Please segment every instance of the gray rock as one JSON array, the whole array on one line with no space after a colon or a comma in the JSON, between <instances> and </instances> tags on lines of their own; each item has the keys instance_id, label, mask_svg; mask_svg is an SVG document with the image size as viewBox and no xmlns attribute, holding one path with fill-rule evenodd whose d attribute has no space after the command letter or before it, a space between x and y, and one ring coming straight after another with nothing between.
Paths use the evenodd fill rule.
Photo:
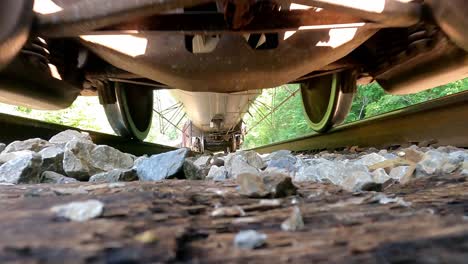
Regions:
<instances>
[{"instance_id":1,"label":"gray rock","mask_svg":"<svg viewBox=\"0 0 468 264\"><path fill-rule=\"evenodd\" d=\"M260 155L254 151L244 151L239 154L242 156L246 159L247 163L255 168L260 169L262 169L266 167L266 165Z\"/></svg>"},{"instance_id":2,"label":"gray rock","mask_svg":"<svg viewBox=\"0 0 468 264\"><path fill-rule=\"evenodd\" d=\"M335 161L335 162L320 158L320 159L311 160L308 165L300 167L294 179L299 182L304 181L311 181L318 182L329 181L335 184L339 185L343 181L343 177L342 173L345 169L345 163L339 161Z\"/></svg>"},{"instance_id":3,"label":"gray rock","mask_svg":"<svg viewBox=\"0 0 468 264\"><path fill-rule=\"evenodd\" d=\"M445 164L443 166L442 164L441 172L447 174L452 173L461 167L464 161L467 160L468 162L468 154L464 151L456 151L448 154L447 160Z\"/></svg>"},{"instance_id":4,"label":"gray rock","mask_svg":"<svg viewBox=\"0 0 468 264\"><path fill-rule=\"evenodd\" d=\"M135 169L114 169L109 171L96 174L90 177L89 182L100 183L110 183L122 181L133 181L138 180L138 176Z\"/></svg>"},{"instance_id":5,"label":"gray rock","mask_svg":"<svg viewBox=\"0 0 468 264\"><path fill-rule=\"evenodd\" d=\"M340 185L346 190L354 192L360 191L363 186L369 183L373 182L371 175L368 170L367 166L363 165L347 164L341 174L344 179Z\"/></svg>"},{"instance_id":6,"label":"gray rock","mask_svg":"<svg viewBox=\"0 0 468 264\"><path fill-rule=\"evenodd\" d=\"M1 165L11 160L17 159L17 158L21 157L28 156L35 152L28 150L25 150L21 151L6 153L1 153L0 156L0 165Z\"/></svg>"},{"instance_id":7,"label":"gray rock","mask_svg":"<svg viewBox=\"0 0 468 264\"><path fill-rule=\"evenodd\" d=\"M66 204L62 205L58 205L51 208L51 211L56 214L57 217L62 217L73 221L82 222L98 217L102 214L104 208L104 204L97 200L86 200L88 201L77 202L73 202Z\"/></svg>"},{"instance_id":8,"label":"gray rock","mask_svg":"<svg viewBox=\"0 0 468 264\"><path fill-rule=\"evenodd\" d=\"M134 160L132 156L109 146L103 145L95 146L90 153L90 160L91 166L98 170L103 171L109 171L113 169L128 169L132 167L134 163Z\"/></svg>"},{"instance_id":9,"label":"gray rock","mask_svg":"<svg viewBox=\"0 0 468 264\"><path fill-rule=\"evenodd\" d=\"M0 143L0 153L3 152L6 147L6 144L2 143Z\"/></svg>"},{"instance_id":10,"label":"gray rock","mask_svg":"<svg viewBox=\"0 0 468 264\"><path fill-rule=\"evenodd\" d=\"M383 168L379 168L377 169L371 173L372 178L373 182L382 184L383 183L390 179L392 179L391 178Z\"/></svg>"},{"instance_id":11,"label":"gray rock","mask_svg":"<svg viewBox=\"0 0 468 264\"><path fill-rule=\"evenodd\" d=\"M258 169L252 166L248 163L247 162L244 157L240 156L234 156L230 161L230 167L225 167L228 171L229 175L230 178L234 178L235 179L241 174L248 173L252 174L256 174L260 171Z\"/></svg>"},{"instance_id":12,"label":"gray rock","mask_svg":"<svg viewBox=\"0 0 468 264\"><path fill-rule=\"evenodd\" d=\"M270 194L269 190L268 190L259 174L255 173L242 173L237 176L236 181L237 182L239 186L239 190L240 194L250 197L255 198L259 198L264 197Z\"/></svg>"},{"instance_id":13,"label":"gray rock","mask_svg":"<svg viewBox=\"0 0 468 264\"><path fill-rule=\"evenodd\" d=\"M399 166L392 169L391 170L389 176L393 179L400 180L407 175L410 169L410 166Z\"/></svg>"},{"instance_id":14,"label":"gray rock","mask_svg":"<svg viewBox=\"0 0 468 264\"><path fill-rule=\"evenodd\" d=\"M387 159L382 156L376 153L372 153L370 154L364 155L354 162L354 164L358 165L362 165L369 166L373 165L377 163L385 161Z\"/></svg>"},{"instance_id":15,"label":"gray rock","mask_svg":"<svg viewBox=\"0 0 468 264\"><path fill-rule=\"evenodd\" d=\"M265 159L265 161L275 160L287 157L291 157L291 151L289 150L281 150L270 153Z\"/></svg>"},{"instance_id":16,"label":"gray rock","mask_svg":"<svg viewBox=\"0 0 468 264\"><path fill-rule=\"evenodd\" d=\"M228 172L225 168L224 166L219 167L215 165L212 165L208 173L207 179L211 179L214 181L223 181L227 179L228 179Z\"/></svg>"},{"instance_id":17,"label":"gray rock","mask_svg":"<svg viewBox=\"0 0 468 264\"><path fill-rule=\"evenodd\" d=\"M273 159L269 160L267 163L267 170L271 168L274 168L281 169L293 176L295 175L298 169L296 166L297 160L294 156L282 156L284 157L280 157Z\"/></svg>"},{"instance_id":18,"label":"gray rock","mask_svg":"<svg viewBox=\"0 0 468 264\"><path fill-rule=\"evenodd\" d=\"M220 157L215 155L215 157L214 155L211 161L211 164L219 167L224 166L224 161L223 157Z\"/></svg>"},{"instance_id":19,"label":"gray rock","mask_svg":"<svg viewBox=\"0 0 468 264\"><path fill-rule=\"evenodd\" d=\"M201 180L205 179L205 177L204 170L198 166L192 161L188 159L187 158L184 162L183 168L184 174L186 179L193 180Z\"/></svg>"},{"instance_id":20,"label":"gray rock","mask_svg":"<svg viewBox=\"0 0 468 264\"><path fill-rule=\"evenodd\" d=\"M260 173L263 182L266 189L269 193L269 195L275 198L279 198L286 197L291 195L295 195L297 192L297 188L292 182L292 178L286 173L282 170L268 170Z\"/></svg>"},{"instance_id":21,"label":"gray rock","mask_svg":"<svg viewBox=\"0 0 468 264\"><path fill-rule=\"evenodd\" d=\"M239 186L239 190L240 194L253 198L260 198L264 197L269 196L276 198L280 198L296 194L297 188L292 182L291 177L287 174L280 170L276 171L273 170L269 171L264 171L260 173L245 173L239 174L236 180Z\"/></svg>"},{"instance_id":22,"label":"gray rock","mask_svg":"<svg viewBox=\"0 0 468 264\"><path fill-rule=\"evenodd\" d=\"M267 235L262 233L257 232L254 230L245 230L247 231L242 231L237 234L234 239L234 245L239 248L244 249L253 249L258 248L264 245L267 239Z\"/></svg>"},{"instance_id":23,"label":"gray rock","mask_svg":"<svg viewBox=\"0 0 468 264\"><path fill-rule=\"evenodd\" d=\"M11 143L4 149L3 153L8 153L21 151L25 150L29 150L34 152L38 152L47 147L51 146L51 145L48 141L38 138L32 138L34 139L30 139L23 141L15 141Z\"/></svg>"},{"instance_id":24,"label":"gray rock","mask_svg":"<svg viewBox=\"0 0 468 264\"><path fill-rule=\"evenodd\" d=\"M442 170L442 166L447 162L448 155L447 153L439 152L434 150L430 150L425 153L421 161L417 164L416 168L417 176L420 177L426 175L435 175L439 174Z\"/></svg>"},{"instance_id":25,"label":"gray rock","mask_svg":"<svg viewBox=\"0 0 468 264\"><path fill-rule=\"evenodd\" d=\"M185 148L181 148L176 150L160 154L154 155L140 162L136 167L137 173L140 180L145 181L156 181L178 177L182 177L181 173L185 159L189 153L189 149Z\"/></svg>"},{"instance_id":26,"label":"gray rock","mask_svg":"<svg viewBox=\"0 0 468 264\"><path fill-rule=\"evenodd\" d=\"M199 157L193 162L194 164L195 165L199 167L202 167L210 165L210 160L211 162L212 157L208 155L204 155Z\"/></svg>"},{"instance_id":27,"label":"gray rock","mask_svg":"<svg viewBox=\"0 0 468 264\"><path fill-rule=\"evenodd\" d=\"M63 169L64 150L62 147L56 146L52 146L44 149L39 152L41 156L43 161L41 171L54 171L58 173L64 174L65 172Z\"/></svg>"},{"instance_id":28,"label":"gray rock","mask_svg":"<svg viewBox=\"0 0 468 264\"><path fill-rule=\"evenodd\" d=\"M462 164L461 169L461 175L464 176L468 176L468 160L466 162L465 160Z\"/></svg>"},{"instance_id":29,"label":"gray rock","mask_svg":"<svg viewBox=\"0 0 468 264\"><path fill-rule=\"evenodd\" d=\"M50 139L49 142L55 144L63 145L73 140L80 141L87 141L88 143L92 143L92 140L88 133L82 132L84 133L74 130L67 130L57 134Z\"/></svg>"},{"instance_id":30,"label":"gray rock","mask_svg":"<svg viewBox=\"0 0 468 264\"><path fill-rule=\"evenodd\" d=\"M245 163L258 170L263 169L266 165L260 155L254 151L239 151L234 153L230 153L225 159L225 165L226 169L230 172L232 167L234 166L234 161L239 160L239 158L243 159Z\"/></svg>"},{"instance_id":31,"label":"gray rock","mask_svg":"<svg viewBox=\"0 0 468 264\"><path fill-rule=\"evenodd\" d=\"M63 163L63 168L66 174L70 177L80 180L88 180L90 176L99 173L104 171L102 170L98 170L94 168L91 164L91 153L95 146L94 144L88 141L81 141L74 139L65 144Z\"/></svg>"},{"instance_id":32,"label":"gray rock","mask_svg":"<svg viewBox=\"0 0 468 264\"><path fill-rule=\"evenodd\" d=\"M134 163L133 168L135 168L143 161L149 158L148 157L147 155L143 155L145 156L136 157L138 158L134 159Z\"/></svg>"},{"instance_id":33,"label":"gray rock","mask_svg":"<svg viewBox=\"0 0 468 264\"><path fill-rule=\"evenodd\" d=\"M29 153L28 155L22 156L15 159L11 160L0 166L0 182L5 183L10 183L14 184L23 183L40 183L40 171L42 163L41 156L36 153Z\"/></svg>"},{"instance_id":34,"label":"gray rock","mask_svg":"<svg viewBox=\"0 0 468 264\"><path fill-rule=\"evenodd\" d=\"M75 183L80 182L73 178L67 177L58 173L51 171L44 171L41 175L41 183L58 184L62 184Z\"/></svg>"},{"instance_id":35,"label":"gray rock","mask_svg":"<svg viewBox=\"0 0 468 264\"><path fill-rule=\"evenodd\" d=\"M281 229L284 231L290 231L295 232L293 231L298 231L304 228L304 224L302 216L299 207L295 206L292 211L290 216L281 224Z\"/></svg>"}]
</instances>

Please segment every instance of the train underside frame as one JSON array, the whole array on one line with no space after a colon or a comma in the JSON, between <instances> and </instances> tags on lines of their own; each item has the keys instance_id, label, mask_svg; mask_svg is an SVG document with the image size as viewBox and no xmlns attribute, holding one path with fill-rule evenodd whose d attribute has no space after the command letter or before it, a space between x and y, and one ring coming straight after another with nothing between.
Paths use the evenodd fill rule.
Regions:
<instances>
[{"instance_id":1,"label":"train underside frame","mask_svg":"<svg viewBox=\"0 0 468 264\"><path fill-rule=\"evenodd\" d=\"M468 11L465 0L294 0L257 1L253 0L143 0L139 1L117 0L4 0L0 4L0 101L42 109L61 109L71 104L77 95L98 94L117 133L138 139L144 139L151 123L152 89L178 89L195 92L202 91L228 93L272 87L288 83L300 83L306 114L317 131L323 131L338 123L346 109L357 83L379 82L387 92L397 94L412 93L468 76ZM40 9L38 3L49 3L48 9ZM58 70L55 75L50 69L51 64Z\"/></svg>"}]
</instances>

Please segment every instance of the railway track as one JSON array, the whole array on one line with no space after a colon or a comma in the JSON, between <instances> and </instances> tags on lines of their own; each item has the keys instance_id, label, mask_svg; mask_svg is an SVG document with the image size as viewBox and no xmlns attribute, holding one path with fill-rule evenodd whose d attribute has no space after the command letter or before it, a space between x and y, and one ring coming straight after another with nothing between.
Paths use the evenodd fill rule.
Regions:
<instances>
[{"instance_id":1,"label":"railway track","mask_svg":"<svg viewBox=\"0 0 468 264\"><path fill-rule=\"evenodd\" d=\"M116 148L123 152L130 153L138 156L146 154L150 155L165 152L176 149L176 148L168 146L130 140L117 136L101 133L86 130L82 130L72 127L49 123L32 119L4 114L0 114L0 125L1 129L0 136L0 142L6 143L10 143L16 140L24 140L37 137L47 139L60 132L69 129L83 131L88 133L96 144L108 145Z\"/></svg>"},{"instance_id":2,"label":"railway track","mask_svg":"<svg viewBox=\"0 0 468 264\"><path fill-rule=\"evenodd\" d=\"M422 143L430 143L434 145L451 145L459 147L468 147L468 123L465 118L468 114L468 91L425 102L365 120L339 126L324 134L314 133L293 139L254 148L252 149L260 153L267 153L283 149L294 151L318 151L328 149L340 149L351 146L383 148ZM1 128L0 142L10 143L16 140L24 140L36 137L47 139L60 132L69 129L79 130L89 133L95 143L109 145L122 151L136 155L155 154L166 152L177 148L168 146L125 139L117 136L60 125L6 114L0 114L0 124Z\"/></svg>"},{"instance_id":3,"label":"railway track","mask_svg":"<svg viewBox=\"0 0 468 264\"><path fill-rule=\"evenodd\" d=\"M0 240L0 263L188 263L237 263L241 262L258 263L330 263L433 263L434 258L444 263L465 263L467 258L468 226L466 215L468 180L457 172L450 174L418 178L406 184L389 183L381 192L365 191L360 193L345 191L338 185L308 181L296 182L297 194L275 199L256 199L240 194L235 179L218 182L211 180L164 180L152 182L139 181L104 183L80 182L65 184L26 184L16 185L0 184L0 209L7 213L0 214L0 228L7 238ZM327 134L317 134L258 148L258 152L270 152L278 149L305 150L336 148L353 145L366 146L381 146L438 140L438 144L468 146L466 121L468 92L393 112L376 118L339 127ZM7 142L35 137L48 138L70 127L7 115L0 115L0 141ZM106 144L137 155L164 152L174 148L159 145L129 141L115 136L88 131L96 144ZM100 203L104 208L99 215L84 222L70 221L58 215L52 208L90 200ZM266 236L265 243L254 249L238 248L234 242L240 231L254 230ZM283 224L297 207L300 211L303 227L298 231L284 230ZM217 216L213 213L221 208L242 211Z\"/></svg>"},{"instance_id":4,"label":"railway track","mask_svg":"<svg viewBox=\"0 0 468 264\"><path fill-rule=\"evenodd\" d=\"M468 91L418 104L369 119L339 126L324 134L314 133L293 139L251 149L261 153L267 153L283 149L294 151L318 151L328 149L339 149L351 146L385 148L395 146L402 146L410 144L429 143L436 145L451 145L459 147L468 147L468 124L467 120L468 112Z\"/></svg>"}]
</instances>

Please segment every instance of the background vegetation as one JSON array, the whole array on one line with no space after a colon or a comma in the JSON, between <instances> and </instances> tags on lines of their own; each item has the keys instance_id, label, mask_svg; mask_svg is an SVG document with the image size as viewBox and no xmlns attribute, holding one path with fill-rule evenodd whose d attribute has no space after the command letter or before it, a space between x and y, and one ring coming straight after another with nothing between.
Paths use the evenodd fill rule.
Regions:
<instances>
[{"instance_id":1,"label":"background vegetation","mask_svg":"<svg viewBox=\"0 0 468 264\"><path fill-rule=\"evenodd\" d=\"M299 85L289 85L271 89L265 89L244 119L248 131L243 147L248 148L293 138L313 132L308 125L303 112L300 93L298 92L283 104L279 106L286 98L299 89ZM463 91L468 89L468 79L465 79L412 95L394 96L386 94L377 83L358 87L358 91L354 99L351 110L346 122L356 121L429 100ZM0 104L0 112L16 115L79 128L113 134L104 112L96 97L79 97L69 108L58 111L42 111L4 104ZM169 125L161 123L161 119L155 114L153 118L152 128L146 141L175 146L181 142L180 131ZM161 109L164 109L176 103L165 90L158 92L160 102L162 102ZM270 113L270 108L278 107L277 111ZM260 122L263 117L264 121Z\"/></svg>"},{"instance_id":2,"label":"background vegetation","mask_svg":"<svg viewBox=\"0 0 468 264\"><path fill-rule=\"evenodd\" d=\"M301 97L299 93L285 103L275 112L269 115L267 119L255 126L262 117L258 112L268 113L268 107L264 105L276 105L287 97L291 93L287 90L296 90L300 87L297 85L288 85L288 89L282 87L275 89L265 89L258 100L262 102L261 106L251 107L249 111L251 115L247 115L244 119L247 129L251 129L245 138L243 148L249 148L293 138L313 132L308 126L303 111L301 104ZM354 99L350 113L345 122L352 122L385 113L408 106L444 96L460 92L468 89L468 78L442 86L421 92L416 94L397 96L386 94L382 88L376 83L358 87L358 91Z\"/></svg>"}]
</instances>

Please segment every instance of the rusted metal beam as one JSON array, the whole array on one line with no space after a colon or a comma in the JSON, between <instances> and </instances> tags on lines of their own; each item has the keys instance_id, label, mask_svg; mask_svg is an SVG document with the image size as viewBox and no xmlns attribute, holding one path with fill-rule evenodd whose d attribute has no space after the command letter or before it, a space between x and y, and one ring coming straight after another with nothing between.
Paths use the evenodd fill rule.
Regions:
<instances>
[{"instance_id":1,"label":"rusted metal beam","mask_svg":"<svg viewBox=\"0 0 468 264\"><path fill-rule=\"evenodd\" d=\"M318 11L313 8L308 10L294 10L263 12L256 14L249 24L239 29L232 29L225 20L224 14L215 12L209 13L200 12L198 13L166 14L153 16L119 24L92 32L86 33L100 35L111 34L115 34L122 31L135 32L155 31L188 34L195 34L248 33L262 33L279 32L299 30L307 30L350 27L361 26L367 23L365 20L344 14L324 10ZM371 23L369 26L379 27L380 25Z\"/></svg>"},{"instance_id":2,"label":"rusted metal beam","mask_svg":"<svg viewBox=\"0 0 468 264\"><path fill-rule=\"evenodd\" d=\"M300 4L323 8L327 10L339 12L377 23L392 27L408 27L416 24L421 20L422 4L415 1L407 0L296 0L293 2Z\"/></svg>"},{"instance_id":3,"label":"rusted metal beam","mask_svg":"<svg viewBox=\"0 0 468 264\"><path fill-rule=\"evenodd\" d=\"M98 0L89 0L85 1L80 1L72 2L67 6L61 6L63 10L55 13L45 15L37 14L37 34L50 37L77 36L92 31L96 29L143 17L149 16L170 10L187 7L211 2L214 0L118 0L106 1Z\"/></svg>"}]
</instances>

